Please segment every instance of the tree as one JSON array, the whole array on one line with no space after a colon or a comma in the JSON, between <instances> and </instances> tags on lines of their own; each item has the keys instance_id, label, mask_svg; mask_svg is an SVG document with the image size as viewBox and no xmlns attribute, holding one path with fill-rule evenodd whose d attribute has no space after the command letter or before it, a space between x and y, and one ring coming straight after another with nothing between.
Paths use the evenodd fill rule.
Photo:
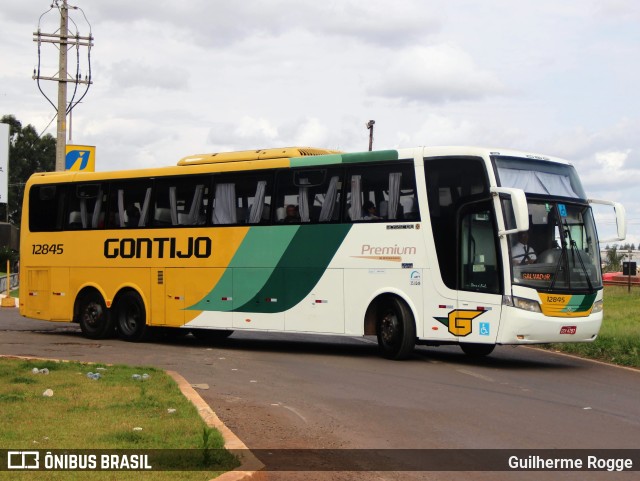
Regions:
<instances>
[{"instance_id":1,"label":"tree","mask_svg":"<svg viewBox=\"0 0 640 481\"><path fill-rule=\"evenodd\" d=\"M20 227L24 189L25 183L33 173L51 171L55 170L56 139L48 133L40 138L34 126L30 125L23 127L21 122L12 115L5 115L0 119L1 123L10 124L9 171L9 193L8 204L9 222ZM7 217L7 204L0 204L0 219L4 221Z\"/></svg>"},{"instance_id":2,"label":"tree","mask_svg":"<svg viewBox=\"0 0 640 481\"><path fill-rule=\"evenodd\" d=\"M622 270L621 262L624 258L626 254L618 254L618 245L614 245L606 250L606 259L605 261L606 265L605 270L608 272L618 272Z\"/></svg>"}]
</instances>

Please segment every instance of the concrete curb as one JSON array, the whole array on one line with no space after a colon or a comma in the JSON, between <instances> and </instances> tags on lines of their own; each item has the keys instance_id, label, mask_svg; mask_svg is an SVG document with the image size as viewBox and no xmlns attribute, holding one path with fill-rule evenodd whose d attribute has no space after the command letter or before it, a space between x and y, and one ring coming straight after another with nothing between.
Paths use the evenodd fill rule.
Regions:
<instances>
[{"instance_id":1,"label":"concrete curb","mask_svg":"<svg viewBox=\"0 0 640 481\"><path fill-rule=\"evenodd\" d=\"M209 481L263 481L267 479L265 472L261 471L264 466L249 450L245 444L224 424L210 407L193 388L184 377L175 371L164 370L177 384L182 393L196 408L200 416L208 426L218 429L222 434L227 450L243 450L245 454L239 467L232 471L227 472ZM62 363L69 362L78 362L86 364L96 364L94 362L73 361L50 358L45 358L30 356L6 355L0 354L0 358L27 360L53 361Z\"/></svg>"},{"instance_id":2,"label":"concrete curb","mask_svg":"<svg viewBox=\"0 0 640 481\"><path fill-rule=\"evenodd\" d=\"M213 427L219 430L223 437L225 444L225 448L232 450L243 450L245 453L243 459L241 459L241 466L232 471L227 472L215 478L216 481L261 481L266 479L265 473L261 471L265 466L248 450L246 445L224 424L210 407L194 389L188 381L178 373L174 371L164 371L176 381L182 393L196 408L201 417L209 427Z\"/></svg>"}]
</instances>

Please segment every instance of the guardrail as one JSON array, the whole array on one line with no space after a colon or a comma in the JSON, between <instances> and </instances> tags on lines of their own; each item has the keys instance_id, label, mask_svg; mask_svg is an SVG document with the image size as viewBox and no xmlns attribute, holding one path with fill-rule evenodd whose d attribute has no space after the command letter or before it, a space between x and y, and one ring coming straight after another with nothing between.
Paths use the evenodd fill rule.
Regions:
<instances>
[{"instance_id":1,"label":"guardrail","mask_svg":"<svg viewBox=\"0 0 640 481\"><path fill-rule=\"evenodd\" d=\"M15 274L10 274L10 288L11 290L15 289L19 287L19 274L17 273L13 273ZM7 289L7 276L5 275L1 277L0 278L0 293L5 293Z\"/></svg>"}]
</instances>

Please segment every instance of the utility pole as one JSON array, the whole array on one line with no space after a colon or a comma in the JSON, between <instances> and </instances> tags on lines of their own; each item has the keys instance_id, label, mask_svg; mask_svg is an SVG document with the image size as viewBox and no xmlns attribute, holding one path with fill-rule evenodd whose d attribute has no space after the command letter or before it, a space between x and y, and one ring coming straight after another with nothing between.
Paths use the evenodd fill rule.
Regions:
<instances>
[{"instance_id":1,"label":"utility pole","mask_svg":"<svg viewBox=\"0 0 640 481\"><path fill-rule=\"evenodd\" d=\"M375 122L375 120L369 120L366 125L366 127L369 131L369 146L368 150L372 152L373 140L373 133Z\"/></svg>"},{"instance_id":2,"label":"utility pole","mask_svg":"<svg viewBox=\"0 0 640 481\"><path fill-rule=\"evenodd\" d=\"M57 114L57 134L55 171L65 171L66 145L66 117L72 110L84 97L92 83L91 74L90 51L93 44L93 37L90 30L89 36L80 36L78 32L74 35L69 35L68 27L69 21L69 9L82 10L78 7L68 5L66 0L54 0L50 10L57 8L60 13L60 27L58 31L50 34L42 33L39 24L38 31L33 33L34 41L38 43L38 67L34 72L33 79L37 80L40 91L56 110ZM59 69L56 75L50 76L42 76L40 70L40 48L43 43L50 43L59 47ZM77 65L79 66L79 50L81 46L88 48L88 64L89 74L83 79L79 71L79 67L74 76L69 76L67 66L68 51L74 47L78 58ZM56 106L42 90L40 86L40 80L58 81L58 97ZM67 87L69 83L77 85L70 103L67 99ZM78 100L74 102L78 84L86 85L86 89Z\"/></svg>"},{"instance_id":3,"label":"utility pole","mask_svg":"<svg viewBox=\"0 0 640 481\"><path fill-rule=\"evenodd\" d=\"M57 110L58 114L57 123L56 162L55 167L56 171L65 171L66 145L66 121L67 99L67 56L68 34L68 11L67 0L63 0L60 11L61 17L60 21L59 52L59 69L58 92L58 103Z\"/></svg>"}]
</instances>

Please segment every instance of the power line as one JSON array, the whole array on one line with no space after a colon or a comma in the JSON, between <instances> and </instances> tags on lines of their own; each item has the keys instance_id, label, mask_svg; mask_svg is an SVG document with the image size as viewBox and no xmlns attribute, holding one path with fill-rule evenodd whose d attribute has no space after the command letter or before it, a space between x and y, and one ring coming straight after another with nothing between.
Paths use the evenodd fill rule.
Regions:
<instances>
[{"instance_id":1,"label":"power line","mask_svg":"<svg viewBox=\"0 0 640 481\"><path fill-rule=\"evenodd\" d=\"M65 166L66 146L66 117L80 101L84 98L92 84L91 65L91 58L90 54L94 39L91 32L91 26L83 10L76 6L67 5L67 0L54 0L51 8L40 16L37 31L33 33L35 41L38 45L38 63L32 78L37 81L38 88L45 98L53 107L56 112L57 124L56 161L56 171L64 170ZM59 71L53 75L46 76L41 73L41 47L43 43L54 44L59 50ZM60 28L52 33L42 33L41 28L41 23L44 16L56 7L60 15ZM58 96L57 107L53 102L43 91L40 84L41 79L58 82ZM81 36L75 21L69 18L69 9L80 11L89 27L89 36ZM70 76L67 70L67 53L75 47L76 51L76 75ZM80 72L80 47L87 47L87 56L88 74L83 77ZM71 101L67 104L67 83L74 83L74 88ZM83 93L76 99L79 85L85 85L86 87ZM76 30L75 34L70 34L68 29L69 21L73 24ZM45 129L49 127L53 119Z\"/></svg>"}]
</instances>

